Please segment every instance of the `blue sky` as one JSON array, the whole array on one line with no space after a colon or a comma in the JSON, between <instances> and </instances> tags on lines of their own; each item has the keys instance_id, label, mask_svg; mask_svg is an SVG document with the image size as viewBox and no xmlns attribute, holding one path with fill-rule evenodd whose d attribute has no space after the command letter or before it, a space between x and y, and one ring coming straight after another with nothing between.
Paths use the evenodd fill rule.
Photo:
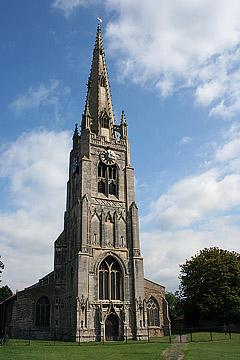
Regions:
<instances>
[{"instance_id":1,"label":"blue sky","mask_svg":"<svg viewBox=\"0 0 240 360\"><path fill-rule=\"evenodd\" d=\"M0 142L0 254L5 265L1 283L19 290L33 283L53 269L53 242L62 230L69 153L74 125L80 122L86 95L86 85L90 69L97 25L96 16L103 18L102 31L116 122L118 123L123 108L126 114L131 151L131 162L135 169L136 185L136 198L139 209L141 232L141 246L144 259L145 276L166 286L169 292L178 288L179 265L202 248L215 246L240 252L239 234L240 230L240 131L239 124L240 102L240 25L239 21L240 5L239 0L194 0L170 1L160 0L88 0L27 0L23 1L10 0L0 3L0 76L1 80L0 117L1 125Z\"/></svg>"}]
</instances>

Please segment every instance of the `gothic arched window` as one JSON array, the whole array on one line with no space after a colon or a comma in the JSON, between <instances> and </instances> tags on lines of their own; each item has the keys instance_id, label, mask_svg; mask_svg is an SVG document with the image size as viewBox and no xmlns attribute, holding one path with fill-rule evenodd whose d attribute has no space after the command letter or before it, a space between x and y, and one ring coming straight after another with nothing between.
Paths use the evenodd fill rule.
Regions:
<instances>
[{"instance_id":1,"label":"gothic arched window","mask_svg":"<svg viewBox=\"0 0 240 360\"><path fill-rule=\"evenodd\" d=\"M98 192L101 193L105 194L107 197L109 194L117 196L117 169L116 165L112 166L108 166L102 163L99 163L98 168Z\"/></svg>"},{"instance_id":2,"label":"gothic arched window","mask_svg":"<svg viewBox=\"0 0 240 360\"><path fill-rule=\"evenodd\" d=\"M111 256L108 256L107 258L103 260L99 268L99 299L104 300L120 300L123 298L122 291L122 274L120 266L116 260Z\"/></svg>"},{"instance_id":3,"label":"gothic arched window","mask_svg":"<svg viewBox=\"0 0 240 360\"><path fill-rule=\"evenodd\" d=\"M36 326L49 327L50 325L50 303L49 299L45 296L43 296L37 301L36 306Z\"/></svg>"},{"instance_id":4,"label":"gothic arched window","mask_svg":"<svg viewBox=\"0 0 240 360\"><path fill-rule=\"evenodd\" d=\"M159 306L156 300L152 297L150 297L146 304L147 308L147 314L148 322L148 326L160 326L159 310Z\"/></svg>"}]
</instances>

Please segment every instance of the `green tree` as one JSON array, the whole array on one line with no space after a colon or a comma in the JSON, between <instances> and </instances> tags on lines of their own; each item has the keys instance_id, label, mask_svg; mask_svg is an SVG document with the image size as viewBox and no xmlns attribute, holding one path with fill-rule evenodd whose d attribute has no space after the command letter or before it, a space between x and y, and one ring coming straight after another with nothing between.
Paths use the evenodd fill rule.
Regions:
<instances>
[{"instance_id":1,"label":"green tree","mask_svg":"<svg viewBox=\"0 0 240 360\"><path fill-rule=\"evenodd\" d=\"M183 310L182 307L182 303L176 292L175 294L171 292L166 292L165 297L168 303L169 313L169 315L171 322L177 317L182 314Z\"/></svg>"},{"instance_id":2,"label":"green tree","mask_svg":"<svg viewBox=\"0 0 240 360\"><path fill-rule=\"evenodd\" d=\"M13 293L11 289L6 285L0 288L0 303L2 302L8 298L13 295Z\"/></svg>"},{"instance_id":3,"label":"green tree","mask_svg":"<svg viewBox=\"0 0 240 360\"><path fill-rule=\"evenodd\" d=\"M0 259L0 277L3 269L4 269L4 265ZM0 278L0 283L2 281ZM0 257L1 259L1 255Z\"/></svg>"},{"instance_id":4,"label":"green tree","mask_svg":"<svg viewBox=\"0 0 240 360\"><path fill-rule=\"evenodd\" d=\"M186 320L194 325L199 321L200 317L207 320L214 320L221 323L234 320L237 322L240 318L240 254L220 249L216 247L208 248L202 250L184 264L180 266L180 285L179 289L180 297L184 304L184 311Z\"/></svg>"}]
</instances>

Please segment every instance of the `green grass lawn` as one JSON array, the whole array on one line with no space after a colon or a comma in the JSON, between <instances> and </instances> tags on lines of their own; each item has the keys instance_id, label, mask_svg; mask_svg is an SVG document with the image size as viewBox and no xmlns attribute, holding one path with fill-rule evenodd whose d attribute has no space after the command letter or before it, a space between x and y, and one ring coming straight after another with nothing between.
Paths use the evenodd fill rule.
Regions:
<instances>
[{"instance_id":1,"label":"green grass lawn","mask_svg":"<svg viewBox=\"0 0 240 360\"><path fill-rule=\"evenodd\" d=\"M187 345L187 349L184 354L184 360L223 360L230 359L228 360L240 359L240 334L235 333L231 334L232 340L229 339L229 335L224 333L212 333L212 337L213 341L209 341L210 337L209 333L205 333L193 333L192 337L194 342L190 342ZM189 341L190 341L190 336L188 336Z\"/></svg>"},{"instance_id":2,"label":"green grass lawn","mask_svg":"<svg viewBox=\"0 0 240 360\"><path fill-rule=\"evenodd\" d=\"M0 359L9 360L57 360L61 359L66 360L81 360L79 359L88 360L102 360L100 359L109 360L133 360L131 359L140 360L158 360L162 359L161 354L170 344L166 342L161 341L153 343L143 343L139 342L129 342L128 344L122 343L107 343L103 345L98 343L96 344L83 344L80 346L68 345L44 346L40 345L38 346L36 342L29 346L27 345L14 345L9 342L0 348Z\"/></svg>"},{"instance_id":3,"label":"green grass lawn","mask_svg":"<svg viewBox=\"0 0 240 360\"><path fill-rule=\"evenodd\" d=\"M0 348L0 359L9 360L57 360L61 359L66 360L116 360L160 360L164 358L161 355L164 350L172 345L168 343L168 338L153 338L150 343L138 341L129 341L127 345L123 342L109 342L104 344L100 343L83 343L79 347L77 343L56 343L55 347L53 342L31 341L31 346L27 345L29 341L21 340L16 341L10 340ZM184 360L228 360L240 359L240 334L232 334L232 340L229 339L229 335L224 333L212 333L212 337L213 341L209 341L210 337L209 333L200 332L198 333L193 333L193 342L189 342L184 353ZM190 334L187 338L190 340Z\"/></svg>"},{"instance_id":4,"label":"green grass lawn","mask_svg":"<svg viewBox=\"0 0 240 360\"><path fill-rule=\"evenodd\" d=\"M227 340L225 341L218 341L198 343L188 343L186 353L185 351L184 360L223 360L230 359L228 360L240 359L240 341L236 340Z\"/></svg>"}]
</instances>

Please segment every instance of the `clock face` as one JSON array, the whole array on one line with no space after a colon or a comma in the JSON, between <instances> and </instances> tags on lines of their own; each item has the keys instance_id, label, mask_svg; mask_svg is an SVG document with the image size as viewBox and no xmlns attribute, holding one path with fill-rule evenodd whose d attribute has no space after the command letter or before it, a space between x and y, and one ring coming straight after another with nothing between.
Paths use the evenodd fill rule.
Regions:
<instances>
[{"instance_id":1,"label":"clock face","mask_svg":"<svg viewBox=\"0 0 240 360\"><path fill-rule=\"evenodd\" d=\"M108 149L109 150L102 151L100 154L100 158L103 163L107 165L114 165L116 162L116 155L112 150Z\"/></svg>"}]
</instances>

